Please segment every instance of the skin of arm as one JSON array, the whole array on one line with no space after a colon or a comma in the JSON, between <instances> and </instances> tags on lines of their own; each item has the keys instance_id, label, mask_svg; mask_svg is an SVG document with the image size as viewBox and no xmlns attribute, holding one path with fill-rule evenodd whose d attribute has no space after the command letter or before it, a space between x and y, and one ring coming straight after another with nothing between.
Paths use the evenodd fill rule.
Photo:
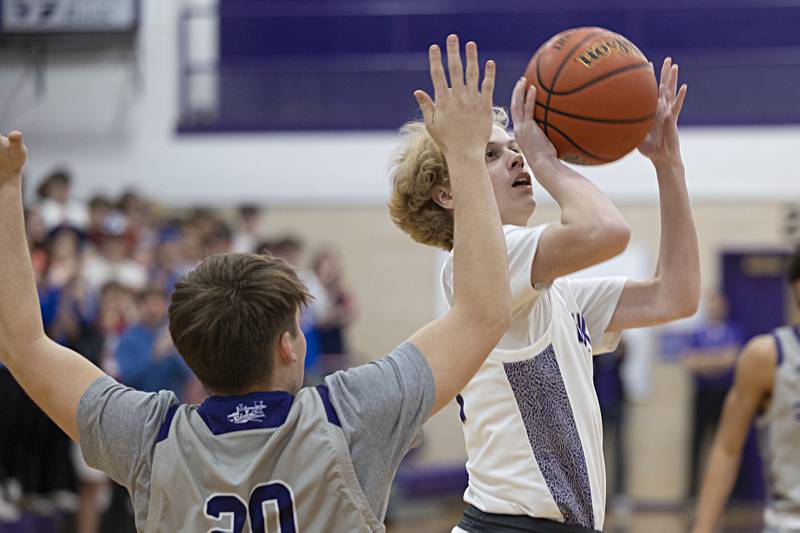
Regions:
<instances>
[{"instance_id":1,"label":"skin of arm","mask_svg":"<svg viewBox=\"0 0 800 533\"><path fill-rule=\"evenodd\" d=\"M436 388L436 397L432 412L438 411L460 391L477 371L510 325L511 315L511 299L504 236L485 161L485 149L491 134L493 120L492 107L495 67L492 61L487 62L482 87L478 89L479 73L476 44L471 42L466 45L466 84L462 70L457 36L452 35L447 38L447 48L451 87L447 86L439 48L435 45L430 48L429 59L436 101L422 91L415 92L428 132L444 153L448 167L454 200L454 303L446 315L422 328L409 338L425 356L432 371Z\"/></svg>"},{"instance_id":2,"label":"skin of arm","mask_svg":"<svg viewBox=\"0 0 800 533\"><path fill-rule=\"evenodd\" d=\"M770 396L774 385L774 379L777 363L777 351L774 337L767 335L762 335L751 340L742 351L736 367L734 384L726 398L719 427L710 455L709 464L701 490L696 512L696 521L692 533L711 533L723 509L735 482L741 458L742 450L751 422Z\"/></svg>"},{"instance_id":3,"label":"skin of arm","mask_svg":"<svg viewBox=\"0 0 800 533\"><path fill-rule=\"evenodd\" d=\"M24 228L22 196L22 169L28 156L20 133L15 131L6 136L0 136L0 272L3 278L0 287L0 360L10 371L16 380L39 407L73 440L78 441L77 422L77 409L80 398L89 385L104 373L82 356L53 342L44 333L33 271Z\"/></svg>"}]
</instances>

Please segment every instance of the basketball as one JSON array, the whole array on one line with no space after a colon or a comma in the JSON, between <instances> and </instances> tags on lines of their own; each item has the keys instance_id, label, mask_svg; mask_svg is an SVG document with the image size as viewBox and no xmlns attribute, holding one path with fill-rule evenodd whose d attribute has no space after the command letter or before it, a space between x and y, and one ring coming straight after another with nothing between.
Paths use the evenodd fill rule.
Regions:
<instances>
[{"instance_id":1,"label":"basketball","mask_svg":"<svg viewBox=\"0 0 800 533\"><path fill-rule=\"evenodd\" d=\"M528 65L525 73L528 83L537 86L535 119L557 150L559 157L567 162L584 165L596 165L614 161L627 154L639 145L651 128L657 108L658 89L654 73L643 53L624 36L596 26L566 30L556 35L539 48Z\"/></svg>"}]
</instances>

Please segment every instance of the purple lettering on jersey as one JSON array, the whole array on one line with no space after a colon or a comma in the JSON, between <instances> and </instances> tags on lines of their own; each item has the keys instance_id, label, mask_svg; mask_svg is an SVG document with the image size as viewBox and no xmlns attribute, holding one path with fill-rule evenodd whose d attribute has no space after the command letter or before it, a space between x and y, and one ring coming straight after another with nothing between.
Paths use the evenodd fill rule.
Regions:
<instances>
[{"instance_id":1,"label":"purple lettering on jersey","mask_svg":"<svg viewBox=\"0 0 800 533\"><path fill-rule=\"evenodd\" d=\"M531 359L503 364L504 368L518 405L534 455L547 485L567 524L594 529L594 519L591 492L585 458L570 402L565 387L553 346L549 345L544 351Z\"/></svg>"}]
</instances>

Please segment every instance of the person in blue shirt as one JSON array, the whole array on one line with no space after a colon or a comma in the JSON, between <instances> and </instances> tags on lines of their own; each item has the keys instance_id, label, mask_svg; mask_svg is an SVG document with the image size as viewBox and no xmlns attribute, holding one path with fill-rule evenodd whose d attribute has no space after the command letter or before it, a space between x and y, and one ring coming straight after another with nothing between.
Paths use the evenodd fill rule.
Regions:
<instances>
[{"instance_id":1,"label":"person in blue shirt","mask_svg":"<svg viewBox=\"0 0 800 533\"><path fill-rule=\"evenodd\" d=\"M717 291L706 295L706 321L689 336L689 350L682 359L682 365L692 373L694 389L693 394L691 456L687 495L689 499L694 499L697 495L700 467L700 459L706 440L710 444L720 418L725 397L731 386L736 355L743 342L741 331L728 319L728 303L724 295Z\"/></svg>"},{"instance_id":2,"label":"person in blue shirt","mask_svg":"<svg viewBox=\"0 0 800 533\"><path fill-rule=\"evenodd\" d=\"M160 390L170 390L180 397L191 375L190 370L183 361L174 346L168 329L167 316L168 302L166 293L160 288L147 288L139 294L140 321L127 330L120 338L116 353L121 382L131 387L148 392L156 392Z\"/></svg>"}]
</instances>

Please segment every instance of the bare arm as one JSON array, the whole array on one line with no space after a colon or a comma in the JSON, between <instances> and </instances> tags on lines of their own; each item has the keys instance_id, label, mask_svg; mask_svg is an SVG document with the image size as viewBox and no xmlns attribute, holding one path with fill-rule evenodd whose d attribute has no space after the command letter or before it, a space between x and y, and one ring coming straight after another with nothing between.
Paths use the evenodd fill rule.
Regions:
<instances>
[{"instance_id":1,"label":"bare arm","mask_svg":"<svg viewBox=\"0 0 800 533\"><path fill-rule=\"evenodd\" d=\"M0 136L0 271L2 278L0 285L0 357L17 381L40 408L74 440L78 441L77 424L77 408L81 396L86 389L102 372L83 357L52 342L44 333L36 288L24 228L21 171L26 159L26 152L20 132L12 132L8 138Z\"/></svg>"},{"instance_id":2,"label":"bare arm","mask_svg":"<svg viewBox=\"0 0 800 533\"><path fill-rule=\"evenodd\" d=\"M677 122L684 100L687 88L685 84L677 91L678 67L666 58L661 73L657 116L653 128L638 149L653 162L658 180L661 221L661 235L658 261L655 273L650 279L638 281L628 281L622 292L616 311L608 327L611 332L629 328L651 326L690 316L696 312L700 295L699 245L686 184L684 166L681 158Z\"/></svg>"},{"instance_id":3,"label":"bare arm","mask_svg":"<svg viewBox=\"0 0 800 533\"><path fill-rule=\"evenodd\" d=\"M421 350L431 368L436 386L436 398L432 412L438 411L460 391L478 370L510 324L510 294L505 243L498 211L486 168L484 152L492 129L492 94L494 83L494 63L487 62L482 89L478 90L479 70L475 43L467 43L466 85L463 81L457 36L451 35L447 39L448 61L452 88L448 89L438 47L434 45L430 50L430 65L436 100L435 105L428 95L421 91L415 93L424 115L427 130L445 154L454 200L454 301L451 310L443 317L418 330L409 340Z\"/></svg>"},{"instance_id":4,"label":"bare arm","mask_svg":"<svg viewBox=\"0 0 800 533\"><path fill-rule=\"evenodd\" d=\"M522 78L517 82L512 95L511 109L516 139L537 180L551 195L561 207L560 223L549 225L541 235L531 273L531 283L547 282L611 258L623 252L629 242L630 230L621 214L608 196L587 179L558 160L555 149L535 122L533 110L536 97L536 87L531 85L526 96L525 91L526 80Z\"/></svg>"},{"instance_id":5,"label":"bare arm","mask_svg":"<svg viewBox=\"0 0 800 533\"><path fill-rule=\"evenodd\" d=\"M722 512L736 479L743 446L752 420L765 400L772 392L776 367L776 348L774 339L770 336L764 335L752 339L744 349L737 365L734 385L727 395L719 428L710 455L709 464L699 498L694 533L710 533Z\"/></svg>"}]
</instances>

